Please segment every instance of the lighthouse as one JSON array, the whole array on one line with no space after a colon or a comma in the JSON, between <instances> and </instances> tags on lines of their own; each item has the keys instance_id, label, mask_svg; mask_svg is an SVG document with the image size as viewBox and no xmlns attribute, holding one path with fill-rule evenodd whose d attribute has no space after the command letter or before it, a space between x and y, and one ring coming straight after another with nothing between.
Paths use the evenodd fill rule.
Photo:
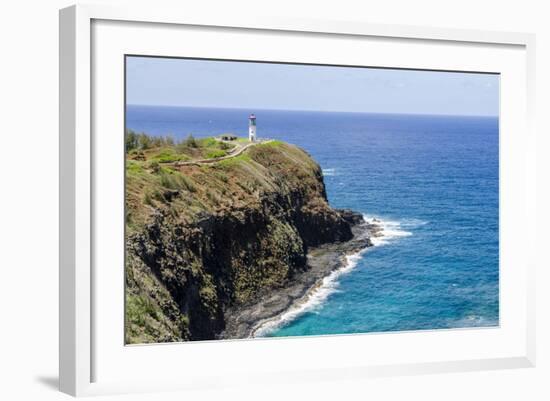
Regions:
<instances>
[{"instance_id":1,"label":"lighthouse","mask_svg":"<svg viewBox=\"0 0 550 401\"><path fill-rule=\"evenodd\" d=\"M252 142L256 141L257 137L256 136L256 116L253 114L252 113L249 117L249 140Z\"/></svg>"}]
</instances>

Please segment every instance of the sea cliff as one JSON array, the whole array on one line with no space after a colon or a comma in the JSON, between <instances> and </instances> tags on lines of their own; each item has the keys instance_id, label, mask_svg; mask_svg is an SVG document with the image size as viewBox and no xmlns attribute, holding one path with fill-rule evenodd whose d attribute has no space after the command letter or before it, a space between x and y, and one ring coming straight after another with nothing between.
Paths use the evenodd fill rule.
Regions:
<instances>
[{"instance_id":1,"label":"sea cliff","mask_svg":"<svg viewBox=\"0 0 550 401\"><path fill-rule=\"evenodd\" d=\"M344 255L370 245L361 216L353 212L333 209L328 203L321 168L303 149L283 142L271 141L251 146L236 156L213 163L181 163L188 158L189 151L164 142L161 148L128 152L126 163L126 343L144 343L245 337L251 335L258 322L275 316L308 291L318 279L338 266ZM266 295L276 296L280 298L269 307L265 305ZM199 152L202 145L195 143L191 152Z\"/></svg>"}]
</instances>

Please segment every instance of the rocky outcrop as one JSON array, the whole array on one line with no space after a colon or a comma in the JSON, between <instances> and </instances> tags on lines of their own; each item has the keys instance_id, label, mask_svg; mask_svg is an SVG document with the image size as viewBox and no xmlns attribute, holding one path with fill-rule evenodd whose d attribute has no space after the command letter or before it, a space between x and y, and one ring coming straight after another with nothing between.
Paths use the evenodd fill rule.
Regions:
<instances>
[{"instance_id":1,"label":"rocky outcrop","mask_svg":"<svg viewBox=\"0 0 550 401\"><path fill-rule=\"evenodd\" d=\"M307 258L308 248L330 243L348 241L353 238L352 227L359 223L360 217L352 212L332 209L328 204L320 168L305 152L289 144L278 143L256 147L247 151L245 157L225 165L210 167L193 166L173 172L164 172L182 185L166 185L168 178L156 177L160 172L144 169L132 185L142 185L140 192L153 191L147 207L143 207L144 200L128 197L129 221L144 221L127 230L126 249L127 319L126 326L126 341L132 343L215 339L226 329L226 311L239 305L254 304L263 293L290 285L295 277L308 269Z\"/></svg>"}]
</instances>

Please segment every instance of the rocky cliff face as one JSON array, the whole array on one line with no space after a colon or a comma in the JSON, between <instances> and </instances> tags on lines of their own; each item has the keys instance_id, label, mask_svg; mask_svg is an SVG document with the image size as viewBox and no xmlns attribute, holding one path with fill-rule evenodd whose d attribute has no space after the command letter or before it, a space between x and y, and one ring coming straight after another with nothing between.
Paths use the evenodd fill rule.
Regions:
<instances>
[{"instance_id":1,"label":"rocky cliff face","mask_svg":"<svg viewBox=\"0 0 550 401\"><path fill-rule=\"evenodd\" d=\"M242 155L221 163L205 166L190 166L169 168L147 165L146 161L128 161L127 174L126 301L126 342L134 343L215 339L225 328L224 311L230 306L255 302L263 292L285 286L292 281L294 275L307 269L306 256L308 248L331 242L346 241L352 238L353 214L332 209L328 204L321 169L302 149L283 143L273 142L252 147Z\"/></svg>"}]
</instances>

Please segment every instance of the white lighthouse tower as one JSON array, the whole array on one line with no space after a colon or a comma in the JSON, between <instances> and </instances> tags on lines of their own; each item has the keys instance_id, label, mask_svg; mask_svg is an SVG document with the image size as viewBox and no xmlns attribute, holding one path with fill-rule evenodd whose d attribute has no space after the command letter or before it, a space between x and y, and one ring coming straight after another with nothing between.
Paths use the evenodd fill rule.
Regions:
<instances>
[{"instance_id":1,"label":"white lighthouse tower","mask_svg":"<svg viewBox=\"0 0 550 401\"><path fill-rule=\"evenodd\" d=\"M249 117L249 139L251 142L255 142L257 138L256 135L256 116L253 114L252 113Z\"/></svg>"}]
</instances>

